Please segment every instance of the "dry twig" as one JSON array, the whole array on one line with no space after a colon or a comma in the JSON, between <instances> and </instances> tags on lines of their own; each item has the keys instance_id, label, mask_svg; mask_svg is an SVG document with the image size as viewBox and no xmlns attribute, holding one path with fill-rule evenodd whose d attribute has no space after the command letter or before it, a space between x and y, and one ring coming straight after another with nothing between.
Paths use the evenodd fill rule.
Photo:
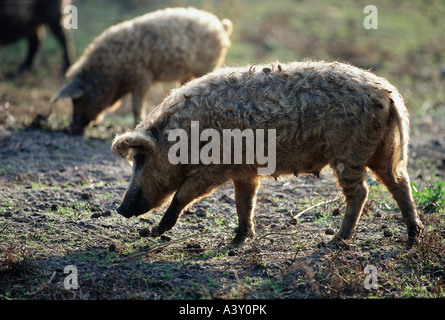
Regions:
<instances>
[{"instance_id":1,"label":"dry twig","mask_svg":"<svg viewBox=\"0 0 445 320\"><path fill-rule=\"evenodd\" d=\"M293 219L297 219L303 214L313 209L322 205L327 204L334 202L335 202L341 199L341 197L336 197L336 198L329 200L318 203L317 204L310 207L293 216Z\"/></svg>"}]
</instances>

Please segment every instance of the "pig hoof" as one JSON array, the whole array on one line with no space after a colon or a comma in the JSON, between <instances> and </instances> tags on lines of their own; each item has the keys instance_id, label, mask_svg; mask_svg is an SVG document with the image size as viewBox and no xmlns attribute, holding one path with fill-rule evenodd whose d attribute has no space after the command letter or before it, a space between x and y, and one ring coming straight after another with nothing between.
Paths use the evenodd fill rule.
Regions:
<instances>
[{"instance_id":1,"label":"pig hoof","mask_svg":"<svg viewBox=\"0 0 445 320\"><path fill-rule=\"evenodd\" d=\"M328 243L327 245L333 249L345 249L349 248L349 244L346 243L345 240L337 236L334 236Z\"/></svg>"},{"instance_id":2,"label":"pig hoof","mask_svg":"<svg viewBox=\"0 0 445 320\"><path fill-rule=\"evenodd\" d=\"M243 228L238 227L236 231L236 234L234 238L231 243L233 245L238 246L244 244L247 240L249 238L253 239L255 236L255 232L253 229Z\"/></svg>"},{"instance_id":3,"label":"pig hoof","mask_svg":"<svg viewBox=\"0 0 445 320\"><path fill-rule=\"evenodd\" d=\"M415 227L411 229L413 230L408 231L408 239L407 248L408 250L412 248L414 244L415 245L418 245L419 243L420 236L422 233L424 228L421 222L419 222L419 224Z\"/></svg>"},{"instance_id":4,"label":"pig hoof","mask_svg":"<svg viewBox=\"0 0 445 320\"><path fill-rule=\"evenodd\" d=\"M231 246L236 246L234 247L240 246L246 242L247 238L247 236L243 235L245 236L239 235L237 234L231 242Z\"/></svg>"},{"instance_id":5,"label":"pig hoof","mask_svg":"<svg viewBox=\"0 0 445 320\"><path fill-rule=\"evenodd\" d=\"M246 243L247 240L249 239L253 239L254 237L254 235L238 234L237 234L233 240L232 239L231 245L237 247L237 246L241 246Z\"/></svg>"},{"instance_id":6,"label":"pig hoof","mask_svg":"<svg viewBox=\"0 0 445 320\"><path fill-rule=\"evenodd\" d=\"M410 237L408 238L407 249L409 250L414 246L419 244L419 237Z\"/></svg>"},{"instance_id":7,"label":"pig hoof","mask_svg":"<svg viewBox=\"0 0 445 320\"><path fill-rule=\"evenodd\" d=\"M246 243L246 239L236 239L236 238L232 240L229 246L231 248L238 248L242 246Z\"/></svg>"},{"instance_id":8,"label":"pig hoof","mask_svg":"<svg viewBox=\"0 0 445 320\"><path fill-rule=\"evenodd\" d=\"M154 227L151 231L151 237L157 237L161 236L163 232L159 230L159 227Z\"/></svg>"}]
</instances>

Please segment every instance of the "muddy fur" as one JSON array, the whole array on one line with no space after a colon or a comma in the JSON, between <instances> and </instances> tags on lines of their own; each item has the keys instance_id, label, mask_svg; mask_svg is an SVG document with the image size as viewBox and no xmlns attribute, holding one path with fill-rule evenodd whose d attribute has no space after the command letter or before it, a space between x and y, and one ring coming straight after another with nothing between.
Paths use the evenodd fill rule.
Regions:
<instances>
[{"instance_id":1,"label":"muddy fur","mask_svg":"<svg viewBox=\"0 0 445 320\"><path fill-rule=\"evenodd\" d=\"M157 236L173 227L183 208L193 201L207 194L230 179L235 187L236 206L239 219L239 230L233 242L239 243L254 235L253 218L255 198L260 178L257 173L258 165L191 164L173 165L169 163L167 156L169 148L176 142L168 142L168 135L171 130L181 128L190 133L190 121L199 121L200 129L213 128L220 132L224 129L276 129L276 171L272 177L289 174L318 174L325 166L331 166L345 197L346 209L341 228L333 238L334 242L351 239L368 194L366 182L366 170L370 169L389 190L397 202L407 226L410 245L417 241L422 226L412 199L406 167L408 154L409 125L408 112L396 88L386 81L370 72L346 64L306 61L287 64L258 65L241 68L224 68L192 81L171 93L134 131L116 137L111 148L120 157L132 159L139 157L138 172L133 174L130 186L118 211L126 216L144 213L161 203L169 195L174 193L173 199L158 227L154 228L152 235ZM131 210L142 200L149 204L135 212Z\"/></svg>"},{"instance_id":2,"label":"muddy fur","mask_svg":"<svg viewBox=\"0 0 445 320\"><path fill-rule=\"evenodd\" d=\"M215 15L192 8L169 8L151 13L114 25L103 32L90 44L81 58L71 67L66 76L67 80L53 100L68 97L73 99L74 110L71 131L76 134L82 134L84 129L91 121L100 121L103 112L128 93L132 94L135 124L139 123L143 110L143 101L151 84L161 81L176 81L182 83L205 74L222 65L231 43L229 37L232 31L232 23L226 19L220 21Z\"/></svg>"}]
</instances>

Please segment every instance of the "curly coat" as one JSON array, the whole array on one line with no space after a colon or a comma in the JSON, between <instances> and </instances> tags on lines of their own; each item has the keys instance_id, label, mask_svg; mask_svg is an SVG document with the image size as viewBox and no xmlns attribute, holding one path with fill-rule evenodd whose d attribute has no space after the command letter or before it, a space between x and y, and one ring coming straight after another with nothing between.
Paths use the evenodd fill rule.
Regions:
<instances>
[{"instance_id":1,"label":"curly coat","mask_svg":"<svg viewBox=\"0 0 445 320\"><path fill-rule=\"evenodd\" d=\"M239 242L254 235L252 219L256 193L259 185L258 165L221 164L217 165L172 165L167 160L167 153L173 142L168 141L169 132L179 127L190 133L190 121L199 121L200 129L211 128L221 131L225 129L276 129L276 171L272 177L287 174L317 174L326 166L331 166L346 199L346 212L340 229L333 240L338 241L351 238L367 197L366 170L370 169L389 190L398 204L407 225L410 245L417 241L422 226L412 198L407 171L409 128L408 112L397 89L386 80L366 71L347 64L305 61L286 64L278 63L240 68L223 68L197 79L172 92L156 109L131 132L116 137L112 146L113 152L119 156L132 158L139 154L148 154L138 175L133 175L132 181L120 209L121 213L131 208L131 196L139 188L141 197L154 204L153 198L164 199L169 194L175 192L172 203L160 224L152 233L158 235L174 226L182 209L190 202L210 192L228 180L233 180L240 227L234 241ZM153 184L161 192L153 192Z\"/></svg>"},{"instance_id":2,"label":"curly coat","mask_svg":"<svg viewBox=\"0 0 445 320\"><path fill-rule=\"evenodd\" d=\"M221 66L231 45L229 37L233 27L230 20L225 19L221 21L213 14L192 8L166 8L112 26L99 35L87 48L82 56L67 72L66 81L53 101L65 97L73 98L74 111L71 131L76 134L82 134L85 126L101 117L104 111L128 93L132 93L135 125L139 122L142 115L143 102L150 85L160 81L177 81L182 84L192 79L203 75Z\"/></svg>"}]
</instances>

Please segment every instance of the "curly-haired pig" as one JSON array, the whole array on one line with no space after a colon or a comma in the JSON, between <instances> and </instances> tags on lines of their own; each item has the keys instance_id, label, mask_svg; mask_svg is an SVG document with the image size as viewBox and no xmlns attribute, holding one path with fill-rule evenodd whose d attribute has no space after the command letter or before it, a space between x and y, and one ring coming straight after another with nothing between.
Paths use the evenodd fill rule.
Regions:
<instances>
[{"instance_id":1,"label":"curly-haired pig","mask_svg":"<svg viewBox=\"0 0 445 320\"><path fill-rule=\"evenodd\" d=\"M134 163L131 181L117 212L126 217L138 216L160 206L172 195L172 200L158 226L152 229L152 236L159 236L174 226L185 207L228 181L233 182L239 227L233 242L240 243L255 234L253 220L255 200L261 176L277 177L281 175L318 174L326 165L331 167L345 198L346 208L342 224L332 241L337 242L352 238L368 194L366 179L368 168L384 184L398 204L407 228L409 245L416 242L423 227L415 208L407 174L409 120L406 107L396 88L386 81L370 72L346 64L305 61L292 63L220 69L193 81L174 91L146 118L132 131L116 136L111 148L115 154ZM235 139L246 141L255 138L236 150ZM233 144L226 144L225 134L232 134Z\"/></svg>"},{"instance_id":2,"label":"curly-haired pig","mask_svg":"<svg viewBox=\"0 0 445 320\"><path fill-rule=\"evenodd\" d=\"M220 20L213 14L192 8L166 8L112 26L99 35L87 48L84 54L67 72L66 81L52 101L56 101L61 98L72 98L73 112L70 133L81 136L88 124L100 122L104 113L113 109L121 98L128 94L132 94L132 105L135 125L139 122L143 114L143 103L150 86L155 83L176 81L182 84L193 78L201 76L222 65L231 44L229 37L233 27L231 21L227 19Z\"/></svg>"}]
</instances>

